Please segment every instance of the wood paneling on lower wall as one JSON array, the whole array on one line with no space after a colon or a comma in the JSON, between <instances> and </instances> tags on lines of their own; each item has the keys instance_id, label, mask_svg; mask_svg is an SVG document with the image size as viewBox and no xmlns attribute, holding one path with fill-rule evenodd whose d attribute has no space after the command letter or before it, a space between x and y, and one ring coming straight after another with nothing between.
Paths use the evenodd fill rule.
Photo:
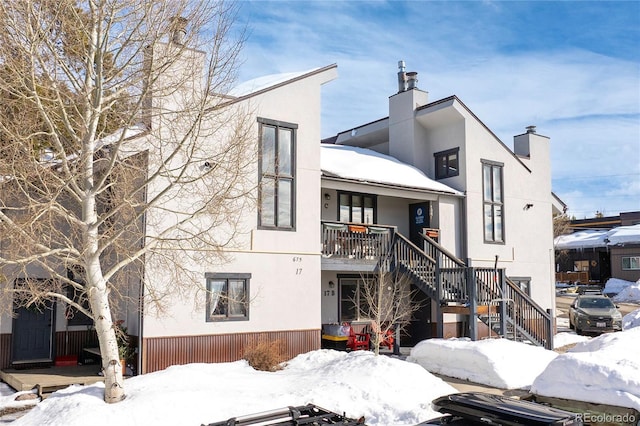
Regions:
<instances>
[{"instance_id":1,"label":"wood paneling on lower wall","mask_svg":"<svg viewBox=\"0 0 640 426\"><path fill-rule=\"evenodd\" d=\"M5 369L10 366L11 348L11 334L0 334L0 369Z\"/></svg>"},{"instance_id":2,"label":"wood paneling on lower wall","mask_svg":"<svg viewBox=\"0 0 640 426\"><path fill-rule=\"evenodd\" d=\"M252 333L167 337L142 339L142 373L148 373L164 369L172 365L179 365L191 363L198 363L229 362L241 359L245 350L254 346L261 341L282 341L282 355L288 360L299 354L320 348L321 336L319 328L313 330L298 330Z\"/></svg>"},{"instance_id":3,"label":"wood paneling on lower wall","mask_svg":"<svg viewBox=\"0 0 640 426\"><path fill-rule=\"evenodd\" d=\"M62 331L56 332L56 344L55 348L56 356L73 355L80 355L84 347L97 346L97 335L95 330L83 330L79 331Z\"/></svg>"}]
</instances>

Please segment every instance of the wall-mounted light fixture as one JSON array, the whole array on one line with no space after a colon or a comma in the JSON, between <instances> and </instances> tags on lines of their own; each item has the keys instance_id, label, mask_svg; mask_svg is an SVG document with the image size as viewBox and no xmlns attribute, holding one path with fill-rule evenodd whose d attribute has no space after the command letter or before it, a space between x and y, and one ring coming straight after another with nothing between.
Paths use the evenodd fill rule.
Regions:
<instances>
[{"instance_id":1,"label":"wall-mounted light fixture","mask_svg":"<svg viewBox=\"0 0 640 426\"><path fill-rule=\"evenodd\" d=\"M329 284L329 288L333 289L335 287L335 283L333 281L329 281L328 286Z\"/></svg>"},{"instance_id":2,"label":"wall-mounted light fixture","mask_svg":"<svg viewBox=\"0 0 640 426\"><path fill-rule=\"evenodd\" d=\"M532 203L528 203L524 206L523 210L528 210L533 207L533 204Z\"/></svg>"}]
</instances>

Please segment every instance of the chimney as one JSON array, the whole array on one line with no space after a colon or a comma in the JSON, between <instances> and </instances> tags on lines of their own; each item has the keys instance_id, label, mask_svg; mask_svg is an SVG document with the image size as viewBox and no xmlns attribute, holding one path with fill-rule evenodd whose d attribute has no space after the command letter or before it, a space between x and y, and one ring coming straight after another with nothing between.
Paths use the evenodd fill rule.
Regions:
<instances>
[{"instance_id":1,"label":"chimney","mask_svg":"<svg viewBox=\"0 0 640 426\"><path fill-rule=\"evenodd\" d=\"M398 63L399 72L398 73L398 93L406 92L408 90L417 89L417 72L406 72L405 62L401 59Z\"/></svg>"},{"instance_id":2,"label":"chimney","mask_svg":"<svg viewBox=\"0 0 640 426\"><path fill-rule=\"evenodd\" d=\"M407 75L405 71L405 63L402 59L398 63L399 72L398 73L398 93L405 92L407 89Z\"/></svg>"},{"instance_id":3,"label":"chimney","mask_svg":"<svg viewBox=\"0 0 640 426\"><path fill-rule=\"evenodd\" d=\"M421 143L426 139L425 130L422 126L417 126L415 119L417 110L428 103L428 93L417 88L417 72L406 72L405 63L401 59L398 63L398 93L389 97L389 154L408 164L423 168L424 156L421 152Z\"/></svg>"},{"instance_id":4,"label":"chimney","mask_svg":"<svg viewBox=\"0 0 640 426\"><path fill-rule=\"evenodd\" d=\"M170 41L175 44L180 45L184 45L184 40L186 36L186 31L187 19L179 16L174 17L170 18Z\"/></svg>"}]
</instances>

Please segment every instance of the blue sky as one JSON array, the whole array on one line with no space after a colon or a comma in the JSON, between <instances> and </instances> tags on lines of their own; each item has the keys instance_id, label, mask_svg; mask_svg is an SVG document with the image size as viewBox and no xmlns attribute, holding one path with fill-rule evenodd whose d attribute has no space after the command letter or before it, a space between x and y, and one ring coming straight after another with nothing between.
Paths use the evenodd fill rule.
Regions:
<instances>
[{"instance_id":1,"label":"blue sky","mask_svg":"<svg viewBox=\"0 0 640 426\"><path fill-rule=\"evenodd\" d=\"M596 211L609 215L640 210L640 1L376 1L295 1L241 1L239 23L247 25L249 30L239 77L240 81L275 73L301 71L337 63L339 78L323 88L322 137L329 137L341 131L384 117L388 114L388 97L397 91L396 77L398 60L405 60L408 71L418 71L419 89L428 91L431 102L455 94L506 144L512 148L513 136L524 132L526 125L536 125L538 133L550 137L554 191L569 207L569 214L578 218L593 217Z\"/></svg>"}]
</instances>

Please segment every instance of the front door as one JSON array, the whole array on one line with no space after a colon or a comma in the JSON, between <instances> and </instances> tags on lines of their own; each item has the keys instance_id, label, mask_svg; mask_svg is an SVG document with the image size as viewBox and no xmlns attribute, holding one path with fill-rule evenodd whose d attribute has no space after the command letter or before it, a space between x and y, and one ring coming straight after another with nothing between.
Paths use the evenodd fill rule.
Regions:
<instances>
[{"instance_id":1,"label":"front door","mask_svg":"<svg viewBox=\"0 0 640 426\"><path fill-rule=\"evenodd\" d=\"M410 234L410 240L421 249L423 248L423 240L420 236L423 232L423 228L429 228L430 224L429 209L429 202L422 202L424 203L409 204Z\"/></svg>"},{"instance_id":2,"label":"front door","mask_svg":"<svg viewBox=\"0 0 640 426\"><path fill-rule=\"evenodd\" d=\"M53 325L55 303L47 301L40 305L33 304L28 307L21 307L14 309L14 315L12 333L12 364L30 363L49 362L53 361L53 339L54 323Z\"/></svg>"}]
</instances>

